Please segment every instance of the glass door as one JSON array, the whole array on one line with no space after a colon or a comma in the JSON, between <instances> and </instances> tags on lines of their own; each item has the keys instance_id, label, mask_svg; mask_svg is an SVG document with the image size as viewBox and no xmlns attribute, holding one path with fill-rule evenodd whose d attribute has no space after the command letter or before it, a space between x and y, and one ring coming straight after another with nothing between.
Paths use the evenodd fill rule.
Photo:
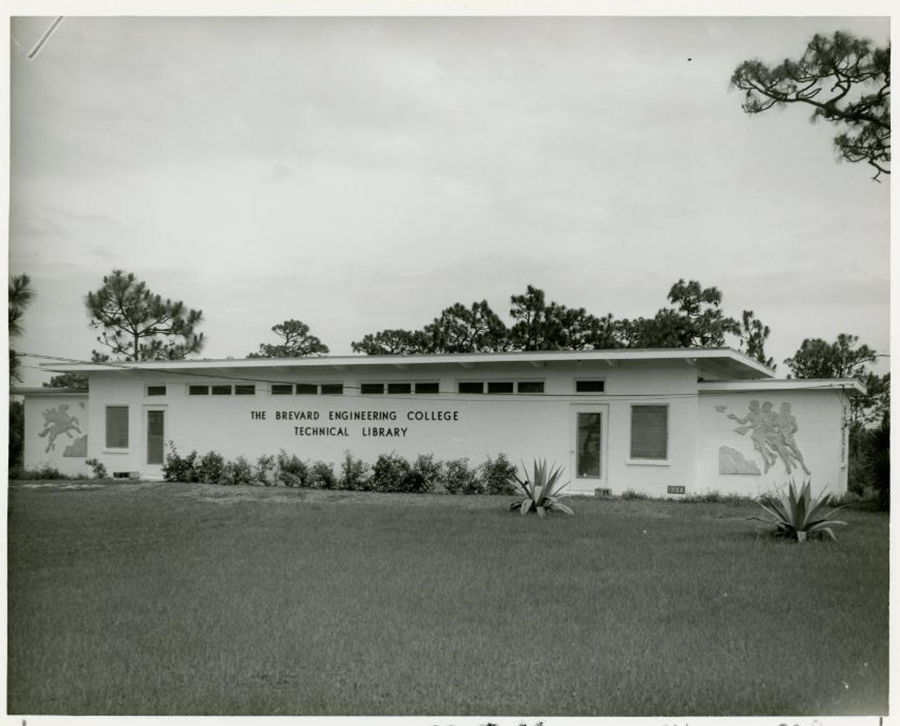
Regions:
<instances>
[{"instance_id":1,"label":"glass door","mask_svg":"<svg viewBox=\"0 0 900 726\"><path fill-rule=\"evenodd\" d=\"M165 430L165 410L147 410L147 464L154 465L163 465Z\"/></svg>"},{"instance_id":2,"label":"glass door","mask_svg":"<svg viewBox=\"0 0 900 726\"><path fill-rule=\"evenodd\" d=\"M579 407L573 411L573 469L576 480L591 480L591 486L596 487L606 478L605 443L605 427L606 411L605 407Z\"/></svg>"}]
</instances>

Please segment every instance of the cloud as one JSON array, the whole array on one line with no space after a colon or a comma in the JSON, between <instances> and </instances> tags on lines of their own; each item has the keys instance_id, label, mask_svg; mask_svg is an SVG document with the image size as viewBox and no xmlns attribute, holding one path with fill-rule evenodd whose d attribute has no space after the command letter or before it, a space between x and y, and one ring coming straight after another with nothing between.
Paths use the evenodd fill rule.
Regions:
<instances>
[{"instance_id":1,"label":"cloud","mask_svg":"<svg viewBox=\"0 0 900 726\"><path fill-rule=\"evenodd\" d=\"M557 301L619 316L653 315L679 276L721 288L729 315L751 308L773 329L769 354L786 358L812 332L846 327L880 349L888 344L889 184L871 185L864 169L834 163L828 126L811 126L800 113L746 116L727 86L732 68L746 57L777 58L795 54L812 32L842 27L868 34L887 32L885 20L832 18L106 18L70 17L34 63L12 50L11 266L55 287L53 318L34 325L46 350L85 326L79 298L115 266L134 271L157 291L205 309L212 355L231 355L253 350L274 322L300 316L337 351L361 334L386 327L423 325L451 302L486 299L504 315L510 295L536 283ZM14 19L16 38L41 32L42 20Z\"/></svg>"}]
</instances>

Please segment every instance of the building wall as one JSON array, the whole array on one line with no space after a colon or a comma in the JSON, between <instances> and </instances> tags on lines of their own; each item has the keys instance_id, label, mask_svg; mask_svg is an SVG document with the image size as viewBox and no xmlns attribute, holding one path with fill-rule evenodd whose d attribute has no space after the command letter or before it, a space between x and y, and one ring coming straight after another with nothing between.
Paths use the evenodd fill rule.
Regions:
<instances>
[{"instance_id":1,"label":"building wall","mask_svg":"<svg viewBox=\"0 0 900 726\"><path fill-rule=\"evenodd\" d=\"M697 441L697 491L714 491L752 496L783 489L793 479L797 484L810 479L814 493L825 490L838 495L847 491L847 431L842 427L844 399L842 392L829 390L766 391L731 393L707 392L699 396L699 427ZM782 434L794 428L778 419L784 403L791 405L789 415L795 417L797 430L793 434L796 451L779 442ZM753 401L758 402L760 412L768 401L771 405L768 425L764 416L756 421L747 419ZM766 471L763 450L773 462ZM779 445L785 455L778 451Z\"/></svg>"},{"instance_id":2,"label":"building wall","mask_svg":"<svg viewBox=\"0 0 900 726\"><path fill-rule=\"evenodd\" d=\"M371 464L383 453L395 452L409 458L430 453L443 460L467 457L473 466L504 452L515 464L543 457L564 467L570 491L590 492L599 486L617 495L629 489L666 497L670 486L683 487L686 494L714 491L752 496L783 488L789 480L811 480L815 491L845 492L847 487L847 431L841 426L846 399L836 390L716 391L697 392L696 369L680 364L595 365L557 364L540 369L524 364L465 369L459 366L412 366L407 370L313 374L257 369L254 396L187 396L187 385L241 382L224 378L168 374L102 373L91 376L91 396L66 394L30 395L25 398L25 463L28 468L52 466L67 474L87 473L85 457L98 457L111 473L137 473L146 478L162 478L162 466L147 464L147 411L165 411L164 441L173 441L181 453L216 451L230 459L286 452L339 465L346 452ZM659 404L668 406L668 459L664 461L630 461L632 405ZM603 414L602 475L599 479L575 479L575 417L578 410ZM543 380L543 395L463 395L454 393L460 380ZM369 382L439 381L441 393L422 395L360 395L360 383ZM270 381L343 382L345 395L271 395ZM106 447L106 406L128 406L129 438L127 449ZM574 394L575 378L603 378L604 394ZM393 420L345 420L355 412L391 415ZM147 385L166 385L166 396L147 396ZM752 402L756 401L761 415L749 416ZM778 443L786 431L794 446ZM780 419L783 403L791 408ZM95 422L95 431L88 435L89 422Z\"/></svg>"},{"instance_id":3,"label":"building wall","mask_svg":"<svg viewBox=\"0 0 900 726\"><path fill-rule=\"evenodd\" d=\"M26 469L54 468L66 475L90 474L90 469L85 464L89 443L89 425L90 419L87 394L81 395L64 394L46 395L27 395L24 400L25 423L24 428L24 448L23 461Z\"/></svg>"},{"instance_id":4,"label":"building wall","mask_svg":"<svg viewBox=\"0 0 900 726\"><path fill-rule=\"evenodd\" d=\"M669 484L691 487L695 472L696 370L680 361L672 364L605 365L554 364L539 369L527 364L482 366L471 371L458 366L411 366L409 370L316 374L257 369L239 374L258 378L254 396L187 396L187 386L242 381L170 374L103 373L91 375L90 417L98 423L98 433L90 441L90 454L104 462L110 472L139 472L146 477L161 477L161 467L146 464L147 410L165 410L165 441L173 441L180 453L216 451L231 459L241 455L251 459L283 450L304 458L339 464L346 452L373 464L379 454L394 452L410 458L431 453L440 459L468 457L473 466L504 452L514 463L541 458L563 465L568 479L574 470L575 410L596 411L603 413L604 441L602 478L574 480L568 490L590 492L596 487L610 488L616 494L630 488L665 496ZM665 463L629 461L632 404L655 403L669 405L669 458ZM464 395L455 393L460 380L544 380L544 395ZM380 396L359 394L359 384L370 381L440 381L441 394ZM120 451L106 448L104 438L105 407L111 405L129 405L129 447ZM344 396L271 395L267 381L344 382ZM604 378L604 394L574 394L574 378ZM349 421L338 418L346 412L388 412L395 420ZM146 385L166 385L166 396L147 397ZM397 436L375 436L372 429L388 429ZM311 429L329 427L330 435L312 435ZM411 420L416 416L433 419L440 415L449 420ZM289 419L289 415L319 418Z\"/></svg>"}]
</instances>

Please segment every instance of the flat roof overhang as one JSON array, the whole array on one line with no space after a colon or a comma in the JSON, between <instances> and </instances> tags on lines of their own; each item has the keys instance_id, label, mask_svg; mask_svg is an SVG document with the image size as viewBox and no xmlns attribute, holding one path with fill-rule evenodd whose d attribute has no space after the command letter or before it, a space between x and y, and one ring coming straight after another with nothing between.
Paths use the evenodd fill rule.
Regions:
<instances>
[{"instance_id":1,"label":"flat roof overhang","mask_svg":"<svg viewBox=\"0 0 900 726\"><path fill-rule=\"evenodd\" d=\"M711 381L698 383L698 390L701 395L705 393L754 391L807 390L846 390L853 395L867 393L865 388L857 379L761 379L757 380Z\"/></svg>"},{"instance_id":2,"label":"flat roof overhang","mask_svg":"<svg viewBox=\"0 0 900 726\"><path fill-rule=\"evenodd\" d=\"M10 389L10 395L45 396L87 396L90 390L86 388L72 388L34 387L14 387Z\"/></svg>"},{"instance_id":3,"label":"flat roof overhang","mask_svg":"<svg viewBox=\"0 0 900 726\"><path fill-rule=\"evenodd\" d=\"M701 375L705 371L718 376L737 379L772 378L776 372L749 356L729 348L707 348L699 349L674 348L670 349L620 349L577 351L534 351L497 353L373 356L316 356L296 358L202 359L192 360L109 363L50 363L41 365L45 370L79 373L93 373L119 370L130 371L207 372L212 375L218 372L264 369L284 371L300 369L322 372L392 368L403 370L433 366L459 366L470 371L485 366L501 364L522 364L538 368L559 363L604 364L611 367L621 364L685 364L695 367Z\"/></svg>"}]
</instances>

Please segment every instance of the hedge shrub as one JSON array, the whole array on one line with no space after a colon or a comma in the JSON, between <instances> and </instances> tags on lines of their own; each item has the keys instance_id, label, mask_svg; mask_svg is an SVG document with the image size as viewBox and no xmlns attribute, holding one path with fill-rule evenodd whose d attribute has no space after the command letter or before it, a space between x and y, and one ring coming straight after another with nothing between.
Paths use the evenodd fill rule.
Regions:
<instances>
[{"instance_id":1,"label":"hedge shrub","mask_svg":"<svg viewBox=\"0 0 900 726\"><path fill-rule=\"evenodd\" d=\"M404 458L394 453L379 455L372 468L371 485L374 490L380 492L388 492L405 491L403 480L410 475L412 468L409 462Z\"/></svg>"},{"instance_id":2,"label":"hedge shrub","mask_svg":"<svg viewBox=\"0 0 900 726\"><path fill-rule=\"evenodd\" d=\"M517 486L514 479L516 472L516 466L511 463L505 455L501 453L495 460L488 457L487 461L480 466L478 472L478 477L481 481L484 493L492 495L513 495L517 493Z\"/></svg>"},{"instance_id":3,"label":"hedge shrub","mask_svg":"<svg viewBox=\"0 0 900 726\"><path fill-rule=\"evenodd\" d=\"M219 481L220 484L233 486L240 485L253 485L257 483L258 479L250 462L244 456L239 456L235 461L226 463Z\"/></svg>"},{"instance_id":4,"label":"hedge shrub","mask_svg":"<svg viewBox=\"0 0 900 726\"><path fill-rule=\"evenodd\" d=\"M443 476L444 466L443 462L435 461L433 454L423 455L418 456L412 466L412 470L421 476L428 491L433 491L443 484Z\"/></svg>"},{"instance_id":5,"label":"hedge shrub","mask_svg":"<svg viewBox=\"0 0 900 726\"><path fill-rule=\"evenodd\" d=\"M189 455L183 456L179 455L173 441L169 441L169 451L166 456L166 460L163 466L163 474L164 480L187 483L196 482L200 481L198 455L197 451L191 451Z\"/></svg>"},{"instance_id":6,"label":"hedge shrub","mask_svg":"<svg viewBox=\"0 0 900 726\"><path fill-rule=\"evenodd\" d=\"M333 471L332 465L317 460L310 468L307 486L316 489L335 489L337 484L337 479Z\"/></svg>"},{"instance_id":7,"label":"hedge shrub","mask_svg":"<svg viewBox=\"0 0 900 726\"><path fill-rule=\"evenodd\" d=\"M443 481L444 488L450 494L459 494L466 495L483 493L482 483L478 480L476 471L468 467L468 457L449 461L445 463Z\"/></svg>"},{"instance_id":8,"label":"hedge shrub","mask_svg":"<svg viewBox=\"0 0 900 726\"><path fill-rule=\"evenodd\" d=\"M320 461L308 462L282 449L277 455L263 455L252 463L242 456L228 462L219 452L209 451L201 457L195 450L184 456L179 454L173 442L169 442L169 451L162 469L165 481L215 483L223 485L282 486L295 488L336 489L401 493L424 493L441 490L451 494L515 494L515 487L512 477L516 470L504 454L500 454L473 468L466 457L441 463L430 454L420 455L412 462L394 452L380 455L372 467L346 451L338 475L331 464Z\"/></svg>"},{"instance_id":9,"label":"hedge shrub","mask_svg":"<svg viewBox=\"0 0 900 726\"><path fill-rule=\"evenodd\" d=\"M211 451L204 455L200 460L197 468L199 480L204 483L217 484L222 477L225 470L225 461L223 456L217 452Z\"/></svg>"},{"instance_id":10,"label":"hedge shrub","mask_svg":"<svg viewBox=\"0 0 900 726\"><path fill-rule=\"evenodd\" d=\"M309 467L305 462L295 455L290 455L282 448L276 458L275 480L280 485L288 487L307 487L309 478Z\"/></svg>"},{"instance_id":11,"label":"hedge shrub","mask_svg":"<svg viewBox=\"0 0 900 726\"><path fill-rule=\"evenodd\" d=\"M338 483L338 487L345 490L358 491L368 490L372 488L371 478L369 473L370 467L360 459L354 458L348 450L341 465L341 473Z\"/></svg>"}]
</instances>

